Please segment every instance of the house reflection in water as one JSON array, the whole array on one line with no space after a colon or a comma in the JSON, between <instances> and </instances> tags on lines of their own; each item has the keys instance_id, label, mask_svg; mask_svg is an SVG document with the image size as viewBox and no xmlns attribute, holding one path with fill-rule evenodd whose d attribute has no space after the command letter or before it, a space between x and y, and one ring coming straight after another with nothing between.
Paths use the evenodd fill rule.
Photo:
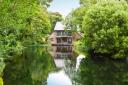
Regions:
<instances>
[{"instance_id":1,"label":"house reflection in water","mask_svg":"<svg viewBox=\"0 0 128 85\"><path fill-rule=\"evenodd\" d=\"M53 56L54 60L55 63L57 68L61 68L65 67L65 59L69 59L72 58L73 55L72 46L52 46L52 48L50 48L49 53Z\"/></svg>"}]
</instances>

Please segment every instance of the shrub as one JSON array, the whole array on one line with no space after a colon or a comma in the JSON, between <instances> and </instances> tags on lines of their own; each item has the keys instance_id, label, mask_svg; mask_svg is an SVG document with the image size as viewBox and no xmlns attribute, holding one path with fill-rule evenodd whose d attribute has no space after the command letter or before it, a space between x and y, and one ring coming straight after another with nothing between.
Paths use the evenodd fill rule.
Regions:
<instances>
[{"instance_id":1,"label":"shrub","mask_svg":"<svg viewBox=\"0 0 128 85\"><path fill-rule=\"evenodd\" d=\"M128 21L128 6L126 2L122 0L121 1L115 0L108 1L106 0L101 0L103 1L99 2L88 9L88 10L85 14L82 26L82 29L84 29L84 35L85 33L84 39L85 45L86 45L91 49L88 51L93 51L93 53L104 55L110 55L114 58L123 58L128 56Z\"/></svg>"}]
</instances>

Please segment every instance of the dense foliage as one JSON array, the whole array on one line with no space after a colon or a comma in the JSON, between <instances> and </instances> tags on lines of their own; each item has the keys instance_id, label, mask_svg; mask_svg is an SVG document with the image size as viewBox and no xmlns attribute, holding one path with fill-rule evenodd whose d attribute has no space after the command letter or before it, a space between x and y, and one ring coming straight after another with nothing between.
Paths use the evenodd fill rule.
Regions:
<instances>
[{"instance_id":1,"label":"dense foliage","mask_svg":"<svg viewBox=\"0 0 128 85\"><path fill-rule=\"evenodd\" d=\"M13 57L22 55L23 50L25 46L30 45L46 44L46 39L51 31L53 24L59 20L61 19L61 15L58 13L52 13L47 11L47 9L50 4L50 2L53 0L0 0L0 76L2 76L3 69L5 68L5 62L12 59ZM51 21L51 19L54 19L54 21ZM59 15L59 19L58 17Z\"/></svg>"},{"instance_id":2,"label":"dense foliage","mask_svg":"<svg viewBox=\"0 0 128 85\"><path fill-rule=\"evenodd\" d=\"M26 42L41 43L43 43L42 40L43 42L42 38L45 33L49 33L47 32L50 31L50 21L48 17L46 9L42 8L42 6L38 4L39 3L35 0L18 0L20 1L14 0L4 0L0 2L1 6L0 7L0 39L1 43L0 45L1 51L4 51L4 55L5 54L10 56L16 53L21 52L23 44Z\"/></svg>"},{"instance_id":3,"label":"dense foliage","mask_svg":"<svg viewBox=\"0 0 128 85\"><path fill-rule=\"evenodd\" d=\"M128 56L127 52L128 50L128 11L128 7L127 3L126 3L122 1L114 1L114 0L110 2L108 1L104 2L100 2L93 6L89 9L84 17L83 25L82 25L84 30L85 36L85 43L91 48L89 49L94 51L92 52L103 54L108 54L113 57L115 58L119 58L126 57Z\"/></svg>"},{"instance_id":4,"label":"dense foliage","mask_svg":"<svg viewBox=\"0 0 128 85\"><path fill-rule=\"evenodd\" d=\"M82 23L84 14L86 14L83 12L87 10L83 10L86 8L83 7L79 7L81 8L76 8L78 9L74 10L66 17L65 22L66 28L71 29L73 30L71 31L81 31L82 33L82 29L79 28L82 28Z\"/></svg>"},{"instance_id":5,"label":"dense foliage","mask_svg":"<svg viewBox=\"0 0 128 85\"><path fill-rule=\"evenodd\" d=\"M87 46L89 48L88 51L89 54L93 54L93 56L97 55L106 57L104 56L115 58L124 58L128 56L128 52L127 54L128 48L128 5L126 1L122 0L110 0L112 1L106 0L81 0L81 7L75 10L71 13L70 17L67 21L67 26L69 26L72 28L74 28L74 27L71 26L79 26L75 28L75 30L80 29L84 34L83 41L82 39L83 45L83 46Z\"/></svg>"},{"instance_id":6,"label":"dense foliage","mask_svg":"<svg viewBox=\"0 0 128 85\"><path fill-rule=\"evenodd\" d=\"M50 18L49 16L51 24L51 33L53 31L56 24L56 22L61 21L63 20L62 15L58 12L50 12L49 14Z\"/></svg>"}]
</instances>

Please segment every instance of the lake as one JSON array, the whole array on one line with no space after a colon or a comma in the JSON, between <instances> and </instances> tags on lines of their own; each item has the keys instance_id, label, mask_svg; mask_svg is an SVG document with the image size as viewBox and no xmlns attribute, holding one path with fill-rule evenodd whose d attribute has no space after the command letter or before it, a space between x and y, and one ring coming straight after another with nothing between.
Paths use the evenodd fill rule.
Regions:
<instances>
[{"instance_id":1,"label":"lake","mask_svg":"<svg viewBox=\"0 0 128 85\"><path fill-rule=\"evenodd\" d=\"M8 62L5 68L3 76L4 85L128 85L128 62L124 61L115 61L107 59L103 59L91 58L87 56L83 55L85 54L79 51L79 53L74 47L70 46L54 46L50 47L46 46L29 46L23 51L23 55L19 56L15 56L12 60ZM80 57L83 56L85 57Z\"/></svg>"}]
</instances>

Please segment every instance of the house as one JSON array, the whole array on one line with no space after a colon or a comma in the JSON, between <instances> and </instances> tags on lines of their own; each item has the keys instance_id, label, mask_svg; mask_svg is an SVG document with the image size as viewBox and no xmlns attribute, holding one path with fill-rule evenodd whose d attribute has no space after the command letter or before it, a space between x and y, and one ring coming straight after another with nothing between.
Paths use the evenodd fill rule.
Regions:
<instances>
[{"instance_id":1,"label":"house","mask_svg":"<svg viewBox=\"0 0 128 85\"><path fill-rule=\"evenodd\" d=\"M78 33L72 33L71 30L67 29L68 30L65 30L65 26L60 22L57 22L55 26L54 30L50 36L49 39L50 43L55 46L68 46L73 45L72 42L77 40L81 38L82 36Z\"/></svg>"}]
</instances>

